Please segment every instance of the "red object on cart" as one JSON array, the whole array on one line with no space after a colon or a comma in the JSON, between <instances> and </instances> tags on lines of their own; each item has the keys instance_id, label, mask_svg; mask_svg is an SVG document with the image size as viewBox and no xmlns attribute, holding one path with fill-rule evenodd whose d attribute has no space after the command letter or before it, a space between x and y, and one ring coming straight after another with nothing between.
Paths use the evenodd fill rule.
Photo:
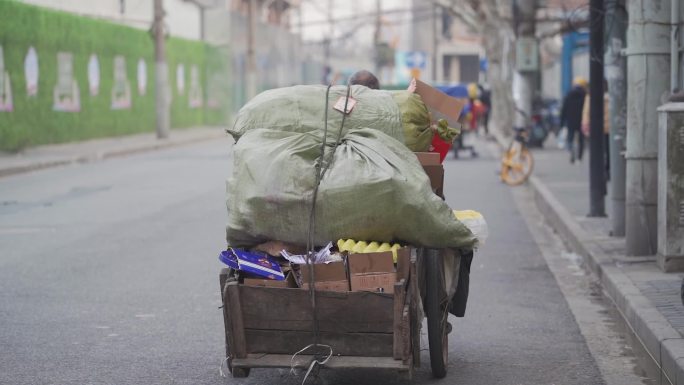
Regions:
<instances>
[{"instance_id":1,"label":"red object on cart","mask_svg":"<svg viewBox=\"0 0 684 385\"><path fill-rule=\"evenodd\" d=\"M431 145L430 151L439 153L440 157L440 163L442 163L446 157L452 147L452 143L449 143L441 139L438 135L434 135Z\"/></svg>"}]
</instances>

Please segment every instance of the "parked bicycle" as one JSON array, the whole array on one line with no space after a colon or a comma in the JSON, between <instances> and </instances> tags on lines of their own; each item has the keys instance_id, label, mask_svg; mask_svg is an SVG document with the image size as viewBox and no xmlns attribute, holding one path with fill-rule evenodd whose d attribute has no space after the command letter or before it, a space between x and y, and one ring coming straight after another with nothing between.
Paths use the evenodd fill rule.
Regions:
<instances>
[{"instance_id":1,"label":"parked bicycle","mask_svg":"<svg viewBox=\"0 0 684 385\"><path fill-rule=\"evenodd\" d=\"M525 127L514 127L515 133L514 137L507 149L502 156L501 164L500 177L502 181L511 186L519 185L525 182L532 173L534 165L534 160L532 155L527 146L528 137L533 128L528 115L523 111L516 108L517 112L521 114L525 119Z\"/></svg>"}]
</instances>

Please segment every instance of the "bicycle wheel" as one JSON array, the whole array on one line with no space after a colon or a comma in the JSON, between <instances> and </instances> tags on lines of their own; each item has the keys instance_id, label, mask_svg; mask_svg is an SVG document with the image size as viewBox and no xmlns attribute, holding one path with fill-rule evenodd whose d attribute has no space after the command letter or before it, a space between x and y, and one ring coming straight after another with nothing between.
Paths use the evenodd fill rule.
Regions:
<instances>
[{"instance_id":1,"label":"bicycle wheel","mask_svg":"<svg viewBox=\"0 0 684 385\"><path fill-rule=\"evenodd\" d=\"M526 146L521 144L517 146L513 146L503 154L501 169L501 179L507 184L511 186L519 185L525 182L532 173L534 162L532 155L529 151Z\"/></svg>"},{"instance_id":2,"label":"bicycle wheel","mask_svg":"<svg viewBox=\"0 0 684 385\"><path fill-rule=\"evenodd\" d=\"M430 362L433 375L436 378L442 378L446 377L448 357L448 335L447 331L448 299L446 294L443 261L438 249L426 249L424 258L426 287L424 307L427 319Z\"/></svg>"}]
</instances>

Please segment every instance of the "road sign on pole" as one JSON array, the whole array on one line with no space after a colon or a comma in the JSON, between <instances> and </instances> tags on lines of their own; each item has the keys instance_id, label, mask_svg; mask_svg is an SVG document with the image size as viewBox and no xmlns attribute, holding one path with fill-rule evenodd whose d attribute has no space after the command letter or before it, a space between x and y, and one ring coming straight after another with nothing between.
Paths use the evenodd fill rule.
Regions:
<instances>
[{"instance_id":1,"label":"road sign on pole","mask_svg":"<svg viewBox=\"0 0 684 385\"><path fill-rule=\"evenodd\" d=\"M412 51L406 53L406 66L410 68L414 68L422 70L425 70L427 61L427 56L425 52L419 51Z\"/></svg>"},{"instance_id":2,"label":"road sign on pole","mask_svg":"<svg viewBox=\"0 0 684 385\"><path fill-rule=\"evenodd\" d=\"M539 60L538 41L533 37L519 37L516 42L516 65L518 71L525 72L537 71L539 68Z\"/></svg>"}]
</instances>

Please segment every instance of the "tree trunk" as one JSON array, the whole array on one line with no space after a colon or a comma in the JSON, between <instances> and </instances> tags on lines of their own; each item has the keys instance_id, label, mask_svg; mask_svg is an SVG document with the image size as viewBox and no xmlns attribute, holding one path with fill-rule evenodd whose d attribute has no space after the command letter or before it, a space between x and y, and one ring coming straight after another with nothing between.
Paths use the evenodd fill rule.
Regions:
<instances>
[{"instance_id":1,"label":"tree trunk","mask_svg":"<svg viewBox=\"0 0 684 385\"><path fill-rule=\"evenodd\" d=\"M499 31L499 33L494 35L486 33L481 34L484 48L488 61L487 78L491 88L492 107L491 116L491 129L506 136L510 136L513 122L514 106L512 91L513 67L513 50L512 31L508 28L501 28L502 23L496 23L495 20L490 20L485 23L484 31Z\"/></svg>"}]
</instances>

